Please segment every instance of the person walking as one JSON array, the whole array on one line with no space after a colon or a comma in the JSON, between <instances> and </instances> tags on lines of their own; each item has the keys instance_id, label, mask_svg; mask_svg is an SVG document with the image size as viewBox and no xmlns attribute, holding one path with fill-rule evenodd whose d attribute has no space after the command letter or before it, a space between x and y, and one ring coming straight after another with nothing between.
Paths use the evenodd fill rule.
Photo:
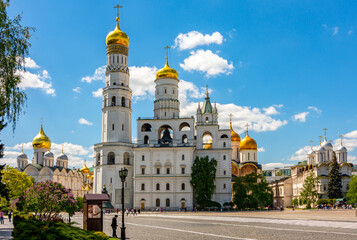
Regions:
<instances>
[{"instance_id":1,"label":"person walking","mask_svg":"<svg viewBox=\"0 0 357 240\"><path fill-rule=\"evenodd\" d=\"M118 226L117 221L118 215L115 215L115 217L113 217L111 226L113 230L113 236L111 237L115 238L118 238L116 232Z\"/></svg>"},{"instance_id":2,"label":"person walking","mask_svg":"<svg viewBox=\"0 0 357 240\"><path fill-rule=\"evenodd\" d=\"M4 214L0 209L0 224L4 224Z\"/></svg>"},{"instance_id":3,"label":"person walking","mask_svg":"<svg viewBox=\"0 0 357 240\"><path fill-rule=\"evenodd\" d=\"M11 222L12 212L10 210L8 214L9 222Z\"/></svg>"}]
</instances>

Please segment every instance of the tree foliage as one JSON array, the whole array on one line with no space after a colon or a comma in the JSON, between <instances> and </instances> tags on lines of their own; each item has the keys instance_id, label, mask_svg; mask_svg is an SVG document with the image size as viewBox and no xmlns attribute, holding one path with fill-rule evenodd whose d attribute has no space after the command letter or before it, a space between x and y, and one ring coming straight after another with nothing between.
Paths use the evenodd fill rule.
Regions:
<instances>
[{"instance_id":1,"label":"tree foliage","mask_svg":"<svg viewBox=\"0 0 357 240\"><path fill-rule=\"evenodd\" d=\"M30 27L23 27L21 24L21 16L18 15L12 19L7 15L7 9L9 6L9 0L0 0L0 93L0 118L1 120L5 119L13 124L13 131L15 128L16 122L24 106L26 99L26 94L21 90L19 86L21 79L19 72L24 70L24 61L29 52L31 33L34 29Z\"/></svg>"},{"instance_id":2,"label":"tree foliage","mask_svg":"<svg viewBox=\"0 0 357 240\"><path fill-rule=\"evenodd\" d=\"M236 177L233 185L233 202L238 209L256 209L260 207L266 207L273 204L273 193L263 174L252 173L245 176Z\"/></svg>"},{"instance_id":3,"label":"tree foliage","mask_svg":"<svg viewBox=\"0 0 357 240\"><path fill-rule=\"evenodd\" d=\"M328 198L332 199L337 198L341 198L343 197L342 190L342 177L340 172L340 168L339 163L338 165L335 155L332 163L332 167L329 173L328 192Z\"/></svg>"},{"instance_id":4,"label":"tree foliage","mask_svg":"<svg viewBox=\"0 0 357 240\"><path fill-rule=\"evenodd\" d=\"M77 203L73 195L69 190L65 188L59 183L54 182L50 181L45 182L41 182L35 183L33 187L29 188L19 199L15 200L16 206L21 211L28 212L32 212L39 213L41 220L53 220L59 217L60 212L67 212L72 216L77 208Z\"/></svg>"},{"instance_id":5,"label":"tree foliage","mask_svg":"<svg viewBox=\"0 0 357 240\"><path fill-rule=\"evenodd\" d=\"M204 157L196 157L192 166L191 178L190 183L192 186L196 199L196 204L201 205L211 201L211 199L216 187L215 184L217 162L213 157L210 161L208 156Z\"/></svg>"},{"instance_id":6,"label":"tree foliage","mask_svg":"<svg viewBox=\"0 0 357 240\"><path fill-rule=\"evenodd\" d=\"M347 194L347 196L349 203L353 204L357 203L357 176L355 175L353 176L352 176L349 184L349 188Z\"/></svg>"},{"instance_id":7,"label":"tree foliage","mask_svg":"<svg viewBox=\"0 0 357 240\"><path fill-rule=\"evenodd\" d=\"M311 208L311 204L315 204L318 198L317 185L319 182L318 177L315 177L313 172L311 172L309 176L307 176L303 184L303 188L300 194L300 197L303 202L306 202L306 208L309 209Z\"/></svg>"},{"instance_id":8,"label":"tree foliage","mask_svg":"<svg viewBox=\"0 0 357 240\"><path fill-rule=\"evenodd\" d=\"M5 182L4 184L2 180L3 178L3 170L5 167L5 165L0 165L0 197L1 199L5 199L7 201L9 200L9 196L8 189L6 187Z\"/></svg>"},{"instance_id":9,"label":"tree foliage","mask_svg":"<svg viewBox=\"0 0 357 240\"><path fill-rule=\"evenodd\" d=\"M33 186L34 180L33 178L28 176L26 173L18 171L18 170L14 168L7 165L5 169L1 171L3 175L1 182L5 184L9 194L9 199L12 200L18 198L24 192L29 188Z\"/></svg>"}]
</instances>

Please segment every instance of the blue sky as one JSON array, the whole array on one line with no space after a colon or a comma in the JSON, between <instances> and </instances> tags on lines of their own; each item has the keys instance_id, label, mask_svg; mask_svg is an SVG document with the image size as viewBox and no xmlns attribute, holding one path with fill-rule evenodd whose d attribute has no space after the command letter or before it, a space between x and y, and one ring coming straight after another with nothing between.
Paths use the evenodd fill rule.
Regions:
<instances>
[{"instance_id":1,"label":"blue sky","mask_svg":"<svg viewBox=\"0 0 357 240\"><path fill-rule=\"evenodd\" d=\"M318 145L318 136L323 134L322 128L328 128L327 138L335 143L341 134L346 135L345 144L349 151L350 162L356 162L357 150L357 109L356 105L357 73L357 1L334 1L288 0L262 1L256 0L237 1L147 1L131 0L118 2L125 7L120 10L120 26L130 37L129 60L131 75L131 87L134 92L133 119L133 137L136 137L136 118L153 116L153 74L164 65L166 44L172 46L169 55L170 66L177 70L181 81L180 86L182 115L193 115L198 101L202 101L205 86L209 85L212 101L218 102L219 120L225 129L228 125L228 115L231 111L234 116L234 129L244 138L243 127L248 121L252 128L250 135L257 141L260 151L258 161L268 167L294 164L303 159L310 140ZM8 126L1 135L6 147L4 162L14 163L21 144L25 143L25 152L32 158L31 140L39 132L41 117L43 117L45 131L53 143L53 153L59 153L61 143L65 145L64 150L70 157L70 166L80 166L84 160L91 161L92 145L101 141L101 98L93 96L103 85L103 67L106 62L105 36L115 27L116 10L112 7L119 1L112 0L102 1L68 1L12 0L8 13L12 16L22 12L24 25L35 27L27 67L22 86L28 97L27 106L17 125L14 134Z\"/></svg>"}]
</instances>

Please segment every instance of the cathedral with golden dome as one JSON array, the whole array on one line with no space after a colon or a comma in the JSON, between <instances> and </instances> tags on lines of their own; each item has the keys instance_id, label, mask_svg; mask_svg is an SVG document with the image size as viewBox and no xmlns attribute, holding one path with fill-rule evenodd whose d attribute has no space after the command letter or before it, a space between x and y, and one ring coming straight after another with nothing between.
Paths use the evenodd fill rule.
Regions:
<instances>
[{"instance_id":1,"label":"cathedral with golden dome","mask_svg":"<svg viewBox=\"0 0 357 240\"><path fill-rule=\"evenodd\" d=\"M196 157L207 157L217 159L216 181L216 189L212 199L222 205L231 202L231 192L232 170L235 177L257 171L261 168L257 161L257 144L248 134L242 141L239 135L233 130L231 122L230 129L221 128L218 118L218 111L216 103L211 103L210 95L207 87L206 95L202 103L198 103L196 116L182 116L180 111L179 86L180 81L178 72L169 65L169 47L166 45L166 61L164 67L156 72L156 77L152 80L155 84L155 93L153 117L137 117L137 131L136 142L132 142L132 91L130 87L130 77L128 65L129 49L129 37L119 27L119 13L117 14L115 30L107 34L106 41L107 50L106 55L107 63L105 85L103 89L102 123L101 142L94 145L94 153L95 159L93 193L101 193L105 187L115 208L121 208L122 185L118 173L122 168L128 169L128 175L125 187L124 202L126 208L133 207L143 209L152 209L163 208L169 210L192 209L195 205L191 183L191 168Z\"/></svg>"},{"instance_id":2,"label":"cathedral with golden dome","mask_svg":"<svg viewBox=\"0 0 357 240\"><path fill-rule=\"evenodd\" d=\"M22 151L17 157L17 170L24 172L29 176L34 178L35 182L42 182L48 180L61 183L65 187L71 190L75 197L81 196L92 191L93 179L93 172L85 166L81 169L69 169L68 166L69 158L63 151L63 145L62 148L62 152L55 158L54 154L51 151L51 140L45 133L42 124L39 132L34 138L32 142L33 150L34 151L32 161L30 164L27 155Z\"/></svg>"}]
</instances>

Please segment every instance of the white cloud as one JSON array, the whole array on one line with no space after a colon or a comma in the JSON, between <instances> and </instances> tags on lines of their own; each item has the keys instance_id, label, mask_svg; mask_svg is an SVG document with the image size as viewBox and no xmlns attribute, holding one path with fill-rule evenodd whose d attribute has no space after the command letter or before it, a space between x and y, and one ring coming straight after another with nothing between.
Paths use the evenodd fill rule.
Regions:
<instances>
[{"instance_id":1,"label":"white cloud","mask_svg":"<svg viewBox=\"0 0 357 240\"><path fill-rule=\"evenodd\" d=\"M203 34L197 31L190 31L192 32L184 33L186 34L181 33L176 37L175 42L175 46L173 47L177 47L181 50L193 49L194 48L198 46L214 44L222 44L223 40L223 36L218 32L215 32L210 35L208 34L203 35Z\"/></svg>"},{"instance_id":2,"label":"white cloud","mask_svg":"<svg viewBox=\"0 0 357 240\"><path fill-rule=\"evenodd\" d=\"M331 32L331 33L333 36L337 34L338 34L339 30L339 27L337 26L333 27L329 27L325 24L322 24L322 26L326 31Z\"/></svg>"},{"instance_id":3,"label":"white cloud","mask_svg":"<svg viewBox=\"0 0 357 240\"><path fill-rule=\"evenodd\" d=\"M353 34L353 30L352 29L348 31L348 35L352 35Z\"/></svg>"},{"instance_id":4,"label":"white cloud","mask_svg":"<svg viewBox=\"0 0 357 240\"><path fill-rule=\"evenodd\" d=\"M25 90L30 88L43 90L46 94L50 95L55 96L55 90L52 85L51 78L47 70L43 69L44 70L39 70L35 73L23 70L20 70L15 73L21 77L21 81L19 85L20 88ZM36 69L41 68L30 58L25 58L25 66L29 69Z\"/></svg>"},{"instance_id":5,"label":"white cloud","mask_svg":"<svg viewBox=\"0 0 357 240\"><path fill-rule=\"evenodd\" d=\"M264 110L265 114L270 115L275 115L279 114L279 113L276 108L277 107L271 106L270 107L264 108L263 107L263 112Z\"/></svg>"},{"instance_id":6,"label":"white cloud","mask_svg":"<svg viewBox=\"0 0 357 240\"><path fill-rule=\"evenodd\" d=\"M148 95L154 95L155 91L155 82L154 82L157 69L156 67L149 67L145 66L141 67L133 66L129 68L130 72L130 87L132 90L134 99L140 99L144 98Z\"/></svg>"},{"instance_id":7,"label":"white cloud","mask_svg":"<svg viewBox=\"0 0 357 240\"><path fill-rule=\"evenodd\" d=\"M93 81L105 81L105 75L106 69L106 65L105 65L103 66L102 66L96 69L93 75L91 76L87 76L82 78L81 81L84 82L91 83Z\"/></svg>"},{"instance_id":8,"label":"white cloud","mask_svg":"<svg viewBox=\"0 0 357 240\"><path fill-rule=\"evenodd\" d=\"M80 93L81 88L79 87L77 87L71 90L75 91L73 92Z\"/></svg>"},{"instance_id":9,"label":"white cloud","mask_svg":"<svg viewBox=\"0 0 357 240\"><path fill-rule=\"evenodd\" d=\"M314 106L309 106L308 109L311 110L315 111L317 113L322 113L322 110L321 110Z\"/></svg>"},{"instance_id":10,"label":"white cloud","mask_svg":"<svg viewBox=\"0 0 357 240\"><path fill-rule=\"evenodd\" d=\"M293 161L303 161L307 159L307 153L310 151L311 147L312 146L303 146L305 147L301 148L298 150L292 155L290 157L288 160ZM316 145L315 149L317 147Z\"/></svg>"},{"instance_id":11,"label":"white cloud","mask_svg":"<svg viewBox=\"0 0 357 240\"><path fill-rule=\"evenodd\" d=\"M97 89L99 90L93 91L92 92L92 96L96 98L101 98L102 96L103 89L101 88Z\"/></svg>"},{"instance_id":12,"label":"white cloud","mask_svg":"<svg viewBox=\"0 0 357 240\"><path fill-rule=\"evenodd\" d=\"M266 164L262 164L262 170L272 170L276 168L282 168L286 167L293 166L292 164L278 163L270 163Z\"/></svg>"},{"instance_id":13,"label":"white cloud","mask_svg":"<svg viewBox=\"0 0 357 240\"><path fill-rule=\"evenodd\" d=\"M86 125L93 125L93 123L88 121L89 120L83 119L85 118L80 118L78 121L79 124Z\"/></svg>"},{"instance_id":14,"label":"white cloud","mask_svg":"<svg viewBox=\"0 0 357 240\"><path fill-rule=\"evenodd\" d=\"M296 114L293 116L293 120L296 121L302 122L306 122L306 118L309 113L310 112L304 112Z\"/></svg>"},{"instance_id":15,"label":"white cloud","mask_svg":"<svg viewBox=\"0 0 357 240\"><path fill-rule=\"evenodd\" d=\"M16 158L20 153L21 152L9 151L4 151L4 157L9 158Z\"/></svg>"},{"instance_id":16,"label":"white cloud","mask_svg":"<svg viewBox=\"0 0 357 240\"><path fill-rule=\"evenodd\" d=\"M352 131L348 133L344 134L344 137L349 138L357 138L357 130L353 130L355 131Z\"/></svg>"},{"instance_id":17,"label":"white cloud","mask_svg":"<svg viewBox=\"0 0 357 240\"><path fill-rule=\"evenodd\" d=\"M193 71L197 71L205 73L206 77L210 77L215 76L221 74L227 74L227 75L231 73L234 67L232 62L228 63L228 61L213 53L212 51L199 49L199 50L190 52L191 56L185 59L184 58L184 63L180 63L180 67L189 72Z\"/></svg>"},{"instance_id":18,"label":"white cloud","mask_svg":"<svg viewBox=\"0 0 357 240\"><path fill-rule=\"evenodd\" d=\"M24 67L30 69L37 69L41 67L39 66L38 66L34 60L29 57L28 57L24 59Z\"/></svg>"},{"instance_id":19,"label":"white cloud","mask_svg":"<svg viewBox=\"0 0 357 240\"><path fill-rule=\"evenodd\" d=\"M263 147L259 148L258 147L258 152L265 152L265 148Z\"/></svg>"}]
</instances>

